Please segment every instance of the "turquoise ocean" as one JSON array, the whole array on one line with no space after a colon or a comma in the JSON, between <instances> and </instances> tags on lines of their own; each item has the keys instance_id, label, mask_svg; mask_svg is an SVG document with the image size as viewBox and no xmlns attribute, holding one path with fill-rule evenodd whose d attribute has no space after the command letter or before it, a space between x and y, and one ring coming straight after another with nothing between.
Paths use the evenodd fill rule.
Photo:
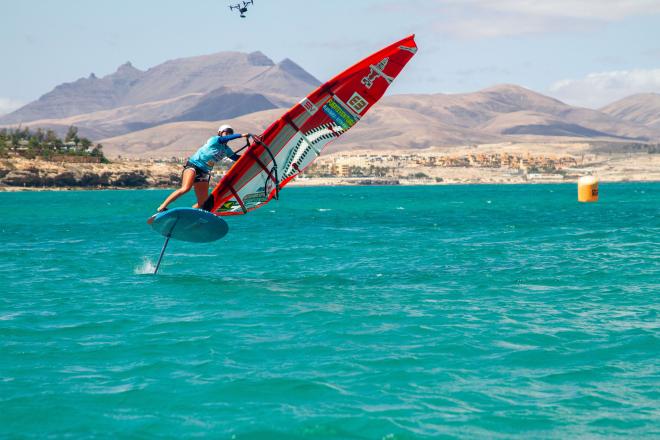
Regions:
<instances>
[{"instance_id":1,"label":"turquoise ocean","mask_svg":"<svg viewBox=\"0 0 660 440\"><path fill-rule=\"evenodd\" d=\"M660 438L660 183L604 184L598 204L578 204L575 185L490 185L468 186L284 188L280 199L248 215L229 218L230 232L224 239L207 245L171 241L158 276L150 275L164 240L144 223L168 191L0 192L0 438L176 438L199 437L246 439L627 438ZM190 196L178 206L193 203Z\"/></svg>"}]
</instances>

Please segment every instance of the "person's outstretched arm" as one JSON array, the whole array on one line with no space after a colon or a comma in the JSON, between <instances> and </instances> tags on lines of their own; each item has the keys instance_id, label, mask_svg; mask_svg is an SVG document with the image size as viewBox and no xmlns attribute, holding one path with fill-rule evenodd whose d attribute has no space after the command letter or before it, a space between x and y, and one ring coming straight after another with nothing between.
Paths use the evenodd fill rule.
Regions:
<instances>
[{"instance_id":1,"label":"person's outstretched arm","mask_svg":"<svg viewBox=\"0 0 660 440\"><path fill-rule=\"evenodd\" d=\"M228 155L228 158L235 162L236 161L242 156L234 152L230 155ZM249 133L246 133L238 135L239 137L243 137L247 138L252 135ZM235 135L234 135L232 136L237 136Z\"/></svg>"}]
</instances>

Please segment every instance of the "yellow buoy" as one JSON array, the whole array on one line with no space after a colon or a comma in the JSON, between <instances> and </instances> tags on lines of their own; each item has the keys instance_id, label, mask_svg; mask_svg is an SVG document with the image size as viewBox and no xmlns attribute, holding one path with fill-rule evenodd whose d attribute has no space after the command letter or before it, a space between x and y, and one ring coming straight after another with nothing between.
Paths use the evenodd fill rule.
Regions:
<instances>
[{"instance_id":1,"label":"yellow buoy","mask_svg":"<svg viewBox=\"0 0 660 440\"><path fill-rule=\"evenodd\" d=\"M594 202L598 201L598 179L594 176L583 176L578 179L578 202Z\"/></svg>"}]
</instances>

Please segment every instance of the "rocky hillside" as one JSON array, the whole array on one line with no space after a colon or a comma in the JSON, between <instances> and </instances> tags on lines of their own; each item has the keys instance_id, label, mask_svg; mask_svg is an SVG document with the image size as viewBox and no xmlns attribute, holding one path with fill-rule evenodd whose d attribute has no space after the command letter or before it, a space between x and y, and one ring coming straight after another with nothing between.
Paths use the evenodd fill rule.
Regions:
<instances>
[{"instance_id":1,"label":"rocky hillside","mask_svg":"<svg viewBox=\"0 0 660 440\"><path fill-rule=\"evenodd\" d=\"M9 160L0 160L0 188L5 187L59 188L63 187L94 188L131 188L154 187L171 187L180 185L181 165L166 163L149 164L120 162L109 164L71 163L61 163L13 158Z\"/></svg>"}]
</instances>

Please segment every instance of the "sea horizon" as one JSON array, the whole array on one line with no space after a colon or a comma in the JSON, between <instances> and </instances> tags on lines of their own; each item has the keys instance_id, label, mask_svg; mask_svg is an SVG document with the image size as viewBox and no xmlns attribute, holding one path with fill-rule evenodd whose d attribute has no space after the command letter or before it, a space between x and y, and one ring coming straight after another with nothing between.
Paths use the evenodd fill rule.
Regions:
<instances>
[{"instance_id":1,"label":"sea horizon","mask_svg":"<svg viewBox=\"0 0 660 440\"><path fill-rule=\"evenodd\" d=\"M514 186L537 185L571 185L577 187L577 179L556 180L511 181L503 182L475 181L467 182L400 183L396 184L386 183L354 183L350 180L340 183L324 183L330 180L340 180L345 178L337 177L332 179L320 178L306 178L302 181L295 180L287 184L287 188L324 188L347 187L423 187L446 186L470 186L493 185ZM83 192L92 191L161 191L178 189L176 185L164 187L160 186L156 187L83 187L76 186L66 187L31 187L9 186L0 186L0 193L25 192L66 192L79 191ZM620 180L610 181L598 179L600 184L657 184L660 180ZM349 179L372 181L378 182L380 178L360 177Z\"/></svg>"}]
</instances>

